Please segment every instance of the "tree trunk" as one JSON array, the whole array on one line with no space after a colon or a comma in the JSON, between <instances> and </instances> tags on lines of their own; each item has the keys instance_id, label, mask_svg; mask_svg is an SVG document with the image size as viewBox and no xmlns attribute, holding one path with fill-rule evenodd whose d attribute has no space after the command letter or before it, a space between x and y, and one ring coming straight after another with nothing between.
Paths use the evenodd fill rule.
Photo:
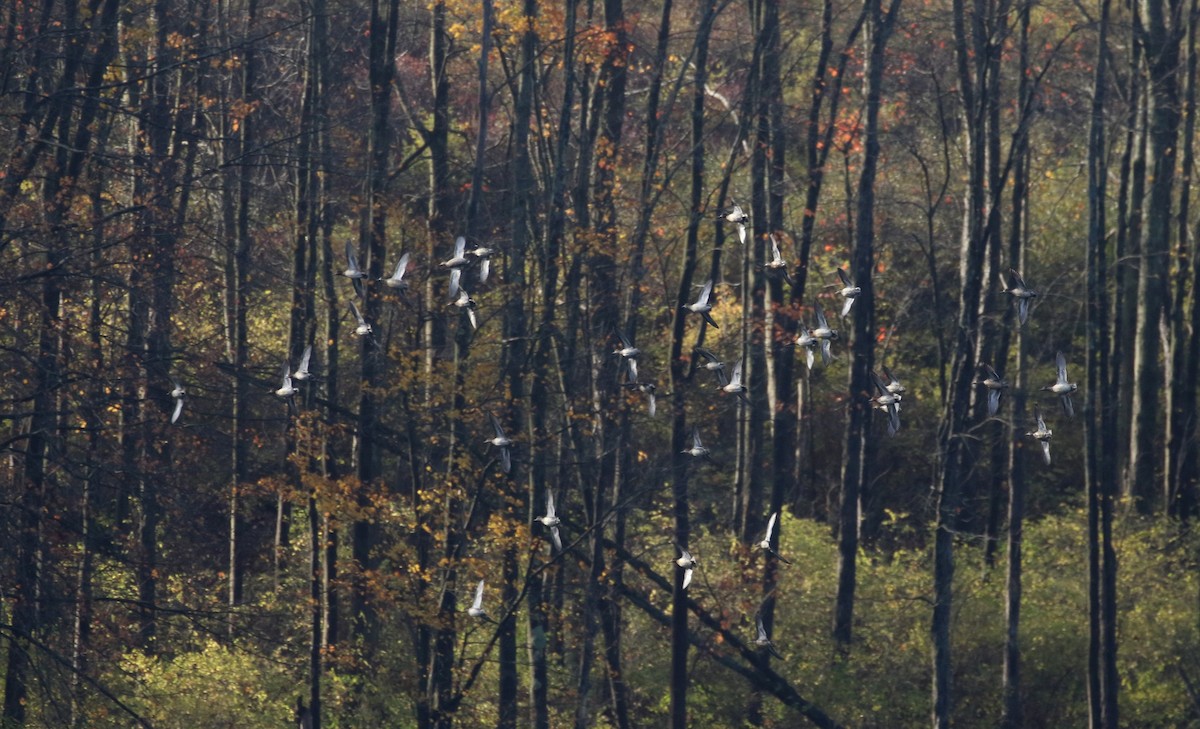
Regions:
<instances>
[{"instance_id":1,"label":"tree trunk","mask_svg":"<svg viewBox=\"0 0 1200 729\"><path fill-rule=\"evenodd\" d=\"M1195 386L1197 379L1193 364L1197 361L1190 358L1192 347L1185 316L1190 272L1190 266L1194 266L1194 245L1190 245L1190 192L1194 163L1194 154L1196 90L1196 38L1197 2L1193 0L1189 4L1187 27L1187 64L1185 100L1183 110L1183 156L1180 184L1174 271L1173 300L1170 307L1171 323L1170 371L1168 395L1168 430L1164 492L1164 505L1167 514L1187 522L1195 508L1194 474L1186 473L1188 443L1195 431Z\"/></svg>"},{"instance_id":2,"label":"tree trunk","mask_svg":"<svg viewBox=\"0 0 1200 729\"><path fill-rule=\"evenodd\" d=\"M874 366L874 299L872 278L874 267L874 188L880 152L878 119L882 93L885 48L893 27L901 0L892 0L885 14L880 0L867 0L870 4L867 27L868 58L864 69L865 87L864 153L857 192L856 232L851 274L855 285L862 289L853 308L853 333L849 381L850 404L846 435L839 526L838 590L836 599L833 637L844 650L851 642L858 544L859 494L864 485L869 465L864 460L865 442L869 435L872 406L870 400L875 394L871 377Z\"/></svg>"},{"instance_id":3,"label":"tree trunk","mask_svg":"<svg viewBox=\"0 0 1200 729\"><path fill-rule=\"evenodd\" d=\"M1131 464L1133 496L1138 509L1144 513L1151 509L1155 498L1156 462L1155 453L1162 453L1155 445L1160 426L1161 405L1159 398L1163 383L1162 367L1159 358L1161 345L1160 324L1166 311L1172 209L1180 114L1178 79L1179 48L1183 33L1180 0L1143 0L1144 29L1142 35L1149 71L1150 89L1149 153L1151 164L1146 239L1140 260L1134 376L1136 384L1132 403Z\"/></svg>"}]
</instances>

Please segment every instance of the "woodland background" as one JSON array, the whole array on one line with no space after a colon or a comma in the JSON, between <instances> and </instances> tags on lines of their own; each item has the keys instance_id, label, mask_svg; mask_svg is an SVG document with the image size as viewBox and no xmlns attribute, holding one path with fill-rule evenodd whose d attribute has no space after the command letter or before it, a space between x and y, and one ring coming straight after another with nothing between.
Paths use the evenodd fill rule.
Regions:
<instances>
[{"instance_id":1,"label":"woodland background","mask_svg":"<svg viewBox=\"0 0 1200 729\"><path fill-rule=\"evenodd\" d=\"M0 646L4 727L699 726L1200 726L1200 540L1196 539L1200 282L1191 194L1196 113L1197 0L1079 3L1062 0L652 0L429 0L85 0L11 0L0 5L0 529ZM478 330L451 304L442 262L458 236L497 248L488 283L463 275L478 304ZM819 305L841 331L831 366L809 370L792 342ZM885 365L907 386L896 436L871 407L871 371ZM720 392L692 348L744 362L749 404ZM644 393L623 386L617 331L638 344L641 380L657 384L658 414L650 418ZM1036 388L1052 382L1057 350L1079 386L1073 419ZM1024 328L1004 292L1012 267L1041 293ZM974 380L987 361L1012 384L994 418ZM273 392L310 345L313 365L292 409ZM716 329L679 309L714 279ZM555 552L541 523L547 490L555 495L566 549ZM1037 406L1054 432L1051 466L1027 437ZM361 299L342 275L349 240L370 276ZM839 320L838 266L864 289L849 317ZM500 469L489 413L516 442L512 472ZM413 257L404 296L379 284L405 250ZM746 245L719 213L735 202L751 217ZM479 579L494 624L465 616ZM688 547L700 566L685 592L676 547ZM776 511L775 549L790 565L754 547ZM770 273L770 235L778 240L792 280ZM171 424L173 379L187 389L181 419ZM755 645L757 614L783 659ZM714 462L686 456L696 427ZM374 330L356 337L352 300Z\"/></svg>"}]
</instances>

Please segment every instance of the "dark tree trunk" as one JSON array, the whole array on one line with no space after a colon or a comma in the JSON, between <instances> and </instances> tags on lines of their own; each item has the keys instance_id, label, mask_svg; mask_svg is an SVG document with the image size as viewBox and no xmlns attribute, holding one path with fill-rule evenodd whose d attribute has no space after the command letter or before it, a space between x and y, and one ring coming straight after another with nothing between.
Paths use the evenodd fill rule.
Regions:
<instances>
[{"instance_id":1,"label":"dark tree trunk","mask_svg":"<svg viewBox=\"0 0 1200 729\"><path fill-rule=\"evenodd\" d=\"M683 358L683 346L687 317L681 307L690 301L693 277L696 269L700 227L703 215L705 135L704 92L707 81L708 46L715 9L715 0L704 0L702 19L698 30L697 51L691 111L691 184L688 223L682 273L675 300L670 352L672 487L672 513L674 538L681 547L687 548L690 536L688 477L688 457L683 452L689 437L685 408L686 370ZM673 571L670 619L671 641L669 726L673 729L687 729L688 646L687 598L683 588L684 571L676 566Z\"/></svg>"},{"instance_id":2,"label":"dark tree trunk","mask_svg":"<svg viewBox=\"0 0 1200 729\"><path fill-rule=\"evenodd\" d=\"M994 463L1007 462L1008 502L1007 569L1005 598L1006 626L1003 677L1003 709L1001 725L1005 729L1018 729L1025 724L1021 689L1021 669L1020 614L1022 597L1023 539L1023 523L1025 508L1025 450L1015 445L1022 437L1021 425L1028 421L1025 411L1024 337L1021 328L1015 330L1016 367L1014 376L1013 418L1007 427L1002 447L993 447ZM1024 270L1024 255L1027 232L1028 200L1028 170L1030 159L1027 135L1021 134L1014 142L1014 165L1011 224L1009 242L1009 261L1016 270ZM1029 85L1025 72L1028 67L1030 16L1031 3L1022 2L1019 9L1020 16L1018 101L1024 117L1030 102ZM988 531L989 550L998 539L999 508L993 508ZM1005 314L1003 329L1011 332L1015 307L1010 306ZM994 484L993 498L998 500L999 486ZM985 558L990 567L992 560ZM1007 343L1004 348L1007 359Z\"/></svg>"},{"instance_id":3,"label":"dark tree trunk","mask_svg":"<svg viewBox=\"0 0 1200 729\"><path fill-rule=\"evenodd\" d=\"M853 308L853 333L849 382L850 404L846 435L839 521L838 587L835 608L833 636L843 649L851 643L858 544L859 494L865 483L868 466L864 458L865 442L869 435L872 405L869 399L875 395L871 377L874 366L874 302L873 298L875 181L880 153L878 116L882 95L884 51L900 6L900 0L892 0L885 15L881 0L869 0L867 39L869 54L864 70L865 86L864 154L857 192L856 233L852 264L852 275L855 285L863 289Z\"/></svg>"},{"instance_id":4,"label":"dark tree trunk","mask_svg":"<svg viewBox=\"0 0 1200 729\"><path fill-rule=\"evenodd\" d=\"M1146 236L1139 267L1136 343L1134 367L1135 387L1132 406L1131 467L1134 502L1143 514L1152 508L1155 495L1157 453L1163 452L1155 446L1160 427L1162 373L1160 324L1166 312L1172 210L1180 115L1178 84L1180 42L1184 31L1180 0L1144 0L1141 4L1144 13L1143 42L1149 71L1150 124L1148 137L1151 165Z\"/></svg>"},{"instance_id":5,"label":"dark tree trunk","mask_svg":"<svg viewBox=\"0 0 1200 729\"><path fill-rule=\"evenodd\" d=\"M551 363L555 344L552 336L555 320L561 248L565 225L567 173L567 144L571 134L576 2L568 0L565 5L563 62L565 75L563 97L559 110L544 247L540 263L542 272L541 300L542 310L535 336L530 402L532 424L530 442L551 444L554 440L550 437L548 419L554 384L551 380ZM530 663L530 696L531 726L535 729L550 729L547 617L545 594L547 577L544 573L531 579L526 596L528 626L527 645ZM537 0L524 0L524 15L531 20L522 39L522 68L514 110L517 125L528 121L532 114L532 96L534 80L532 59L538 52L532 19L539 11ZM529 525L532 531L539 504L545 504L549 467L548 446L533 449L531 455L529 502ZM514 175L518 177L533 171L528 167L514 166ZM529 570L535 569L538 563L536 551L531 555ZM519 179L518 186L530 183ZM560 498L559 508L566 506Z\"/></svg>"},{"instance_id":6,"label":"dark tree trunk","mask_svg":"<svg viewBox=\"0 0 1200 729\"><path fill-rule=\"evenodd\" d=\"M1188 335L1187 296L1191 275L1190 268L1195 265L1195 245L1190 245L1190 192L1194 162L1196 88L1196 41L1197 3L1193 0L1189 4L1186 53L1187 57L1183 114L1182 162L1176 234L1173 297L1170 309L1171 323L1170 371L1168 377L1168 430L1164 492L1164 504L1167 514L1186 522L1193 514L1195 507L1195 473L1188 474L1188 442L1193 439L1195 431L1196 360L1191 358L1193 337Z\"/></svg>"},{"instance_id":7,"label":"dark tree trunk","mask_svg":"<svg viewBox=\"0 0 1200 729\"><path fill-rule=\"evenodd\" d=\"M934 601L931 630L933 660L932 723L935 729L946 729L950 724L952 706L951 683L952 670L950 636L952 613L952 584L954 572L954 533L959 522L963 481L966 476L967 445L965 440L971 399L973 374L976 368L976 343L974 337L978 324L986 247L985 224L984 161L982 107L977 98L977 80L981 74L971 75L972 56L965 34L963 1L953 2L953 20L958 78L968 145L968 174L965 215L959 261L961 286L958 299L958 314L949 391L938 433L939 466L935 488L938 498L934 543Z\"/></svg>"}]
</instances>

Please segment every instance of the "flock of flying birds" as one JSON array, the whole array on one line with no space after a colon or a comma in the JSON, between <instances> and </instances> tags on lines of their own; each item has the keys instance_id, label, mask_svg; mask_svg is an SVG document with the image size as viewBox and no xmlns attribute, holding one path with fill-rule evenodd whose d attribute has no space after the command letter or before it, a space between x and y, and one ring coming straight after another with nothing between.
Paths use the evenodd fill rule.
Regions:
<instances>
[{"instance_id":1,"label":"flock of flying birds","mask_svg":"<svg viewBox=\"0 0 1200 729\"><path fill-rule=\"evenodd\" d=\"M457 237L452 257L437 265L449 271L450 304L465 312L473 329L478 327L477 304L464 286L463 275L468 268L477 265L477 282L487 282L494 248L480 245L468 251L465 237ZM833 360L832 342L839 339L839 331L831 327L819 302L814 302L815 327L810 329L802 321L792 346L804 350L808 368L813 369L817 349L825 367ZM882 377L873 370L870 374L877 393L872 399L873 406L888 414L888 433L894 435L900 429L900 404L906 388L884 365ZM640 392L648 397L648 413L653 417L656 411L656 384L638 378L637 356L641 353L626 334L618 329L619 346L611 353L620 358L625 379L621 387ZM726 373L726 363L710 350L697 346L694 351L701 361L698 366L716 374L720 391L737 397L743 405L749 406L741 359ZM286 360L282 368L282 385L273 393L287 402L290 414L295 414L296 381L310 380L311 344L304 351L294 371ZM1061 351L1056 356L1057 377L1055 382L1039 389L1058 395L1066 416L1074 417L1071 395L1079 386L1068 381L1065 357ZM979 363L984 377L972 383L988 390L988 417L996 415L1002 394L1009 386L990 364ZM1014 269L1010 269L1012 285L1003 290L1017 301L1020 326L1026 324L1032 299L1038 296ZM495 435L485 441L497 450L504 473L511 471L513 440L507 436L497 416L487 413ZM712 327L720 328L712 316L713 280L703 283L696 301L680 308L701 317ZM367 274L360 266L353 244L346 242L347 267L341 274L351 281L357 297L363 298ZM546 491L545 515L535 518L547 529L556 551L563 549L552 492ZM403 298L410 284L405 278L410 262L410 253L404 252L390 276L379 280ZM843 268L837 268L843 302L840 315L845 319L862 292ZM1036 429L1025 434L1041 444L1045 464L1050 464L1050 431L1039 408L1035 408ZM719 216L737 228L740 242L745 245L749 217L736 203ZM776 239L771 235L772 259L763 265L768 274L792 280ZM699 563L687 549L677 544L680 554L674 563L684 571L683 586L686 590ZM372 327L352 299L348 305L356 323L355 334L374 343ZM711 450L703 445L698 427L692 426L692 446L683 450L683 454L712 461ZM472 618L491 621L483 606L485 581L480 579L468 615ZM763 539L754 546L790 564L770 546L779 512L771 514ZM171 396L176 402L169 422L176 423L182 412L186 392L179 382L172 378ZM754 644L779 657L765 630L760 612L756 615L757 635Z\"/></svg>"}]
</instances>

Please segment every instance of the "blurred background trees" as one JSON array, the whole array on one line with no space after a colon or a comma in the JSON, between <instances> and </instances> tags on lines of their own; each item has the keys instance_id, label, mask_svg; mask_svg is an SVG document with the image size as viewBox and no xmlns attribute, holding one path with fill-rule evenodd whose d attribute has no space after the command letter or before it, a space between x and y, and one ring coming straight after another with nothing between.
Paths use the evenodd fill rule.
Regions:
<instances>
[{"instance_id":1,"label":"blurred background trees","mask_svg":"<svg viewBox=\"0 0 1200 729\"><path fill-rule=\"evenodd\" d=\"M736 2L330 2L47 0L6 4L0 12L0 445L0 639L5 726L528 726L947 726L1200 725L1196 511L1200 268L1194 259L1195 3L1161 0L1108 7L1015 0ZM883 365L904 383L900 430L892 437L870 402ZM840 333L830 364L808 367L797 337L815 326L818 307ZM1061 350L1079 387L1072 419L1045 392ZM697 346L743 372L744 398L720 391ZM994 416L977 381L984 361L1010 383ZM460 235L471 254L458 282L476 308L452 292L447 262ZM1012 268L1039 292L1025 325L1015 315ZM1037 409L1053 431L1051 464L1027 436ZM714 327L685 311L711 280ZM551 494L560 520L561 552L541 519ZM863 291L845 317L838 267ZM466 617L480 578L491 623ZM494 446L493 416L513 442L510 468ZM617 354L623 334L638 349L636 374ZM405 287L384 284L406 253ZM681 548L699 562L685 590ZM755 549L777 511L771 551ZM710 457L687 455L697 432ZM346 276L351 250L364 277Z\"/></svg>"}]
</instances>

